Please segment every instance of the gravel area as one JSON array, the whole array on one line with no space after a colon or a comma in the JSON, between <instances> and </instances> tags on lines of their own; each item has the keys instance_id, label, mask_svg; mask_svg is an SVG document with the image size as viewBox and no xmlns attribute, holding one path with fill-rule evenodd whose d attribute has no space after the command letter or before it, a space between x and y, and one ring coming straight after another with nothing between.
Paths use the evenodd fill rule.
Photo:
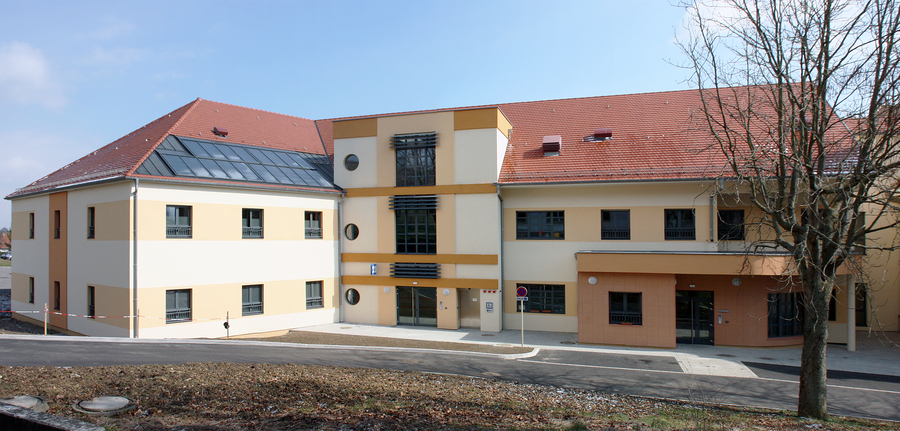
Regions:
<instances>
[{"instance_id":1,"label":"gravel area","mask_svg":"<svg viewBox=\"0 0 900 431\"><path fill-rule=\"evenodd\" d=\"M81 367L0 367L0 397L35 395L47 400L51 413L101 425L108 430L373 430L520 429L674 430L693 429L726 430L895 430L897 424L835 417L829 422L812 421L784 412L680 402L471 377L369 369L299 365L194 363L177 365ZM71 409L73 404L95 396L124 396L136 404L136 409L111 418L87 416ZM463 343L436 343L343 335L339 342L367 345L394 345L400 347L441 348L462 347ZM331 334L293 332L281 337L281 341L311 343L337 340ZM0 333L33 333L40 328L0 318ZM499 348L491 345L474 345L480 348ZM20 331L27 325L33 330Z\"/></svg>"}]
</instances>

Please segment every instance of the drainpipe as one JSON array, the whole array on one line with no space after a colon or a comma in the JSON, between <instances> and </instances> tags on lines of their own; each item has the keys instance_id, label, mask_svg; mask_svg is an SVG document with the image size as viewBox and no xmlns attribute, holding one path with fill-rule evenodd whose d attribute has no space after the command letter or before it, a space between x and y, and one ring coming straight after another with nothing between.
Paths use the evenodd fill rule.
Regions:
<instances>
[{"instance_id":1,"label":"drainpipe","mask_svg":"<svg viewBox=\"0 0 900 431\"><path fill-rule=\"evenodd\" d=\"M715 242L715 232L714 232L716 217L715 218L716 212L716 196L712 193L709 198L710 202L709 208L710 216L710 224L709 228L710 236L710 242Z\"/></svg>"},{"instance_id":2,"label":"drainpipe","mask_svg":"<svg viewBox=\"0 0 900 431\"><path fill-rule=\"evenodd\" d=\"M500 184L497 182L497 195L499 202L499 254L498 259L500 280L499 281L499 289L500 295L499 308L494 311L500 313L499 323L500 322L499 328L502 332L503 326L504 298L503 290L504 282L504 263L503 259L504 257L503 252L504 242L503 238L504 228L503 200L500 191Z\"/></svg>"},{"instance_id":3,"label":"drainpipe","mask_svg":"<svg viewBox=\"0 0 900 431\"><path fill-rule=\"evenodd\" d=\"M132 248L133 270L132 290L133 302L133 331L132 338L138 338L139 334L138 325L138 294L137 290L138 280L137 274L138 266L138 207L138 198L139 178L135 178L134 196L133 203L133 235Z\"/></svg>"},{"instance_id":4,"label":"drainpipe","mask_svg":"<svg viewBox=\"0 0 900 431\"><path fill-rule=\"evenodd\" d=\"M342 270L343 263L342 262L342 236L344 227L342 209L346 192L342 192L338 204L338 220L339 226L337 239L338 269L338 281L337 285L339 294L338 299L339 322L344 322L343 315L343 306Z\"/></svg>"}]
</instances>

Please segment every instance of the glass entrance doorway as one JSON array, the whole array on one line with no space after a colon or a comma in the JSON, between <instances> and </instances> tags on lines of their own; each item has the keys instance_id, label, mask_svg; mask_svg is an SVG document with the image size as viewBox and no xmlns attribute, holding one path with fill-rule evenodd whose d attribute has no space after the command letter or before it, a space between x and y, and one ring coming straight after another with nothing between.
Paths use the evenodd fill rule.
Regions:
<instances>
[{"instance_id":1,"label":"glass entrance doorway","mask_svg":"<svg viewBox=\"0 0 900 431\"><path fill-rule=\"evenodd\" d=\"M430 326L437 327L437 297L436 288L418 287L401 287L396 287L397 297L397 321L398 325Z\"/></svg>"},{"instance_id":2,"label":"glass entrance doorway","mask_svg":"<svg viewBox=\"0 0 900 431\"><path fill-rule=\"evenodd\" d=\"M713 291L676 291L676 342L691 344L714 344L714 316Z\"/></svg>"}]
</instances>

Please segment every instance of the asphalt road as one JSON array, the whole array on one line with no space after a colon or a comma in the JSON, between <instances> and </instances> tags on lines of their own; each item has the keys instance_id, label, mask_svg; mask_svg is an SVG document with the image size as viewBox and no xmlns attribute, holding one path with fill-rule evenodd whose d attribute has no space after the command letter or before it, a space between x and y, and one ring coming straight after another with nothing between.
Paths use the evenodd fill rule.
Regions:
<instances>
[{"instance_id":1,"label":"asphalt road","mask_svg":"<svg viewBox=\"0 0 900 431\"><path fill-rule=\"evenodd\" d=\"M145 341L110 342L81 338L26 339L22 337L0 337L0 366L80 366L162 364L198 362L269 363L288 363L385 369L465 375L633 395L792 410L796 408L798 370L793 367L746 363L760 378L741 378L691 375L683 373L674 359L654 356L620 355L578 351L544 350L534 357L518 359L501 359L494 355L426 350L362 347L289 345L240 341ZM830 374L828 400L830 413L834 414L900 421L900 378L860 373L835 372Z\"/></svg>"}]
</instances>

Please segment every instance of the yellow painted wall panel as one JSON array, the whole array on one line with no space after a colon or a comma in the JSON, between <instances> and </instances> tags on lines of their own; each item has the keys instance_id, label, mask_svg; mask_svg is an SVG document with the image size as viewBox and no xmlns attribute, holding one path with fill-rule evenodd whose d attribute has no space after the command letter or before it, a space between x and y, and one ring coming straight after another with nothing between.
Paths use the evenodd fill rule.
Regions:
<instances>
[{"instance_id":1,"label":"yellow painted wall panel","mask_svg":"<svg viewBox=\"0 0 900 431\"><path fill-rule=\"evenodd\" d=\"M364 119L340 120L333 122L333 138L338 139L364 137L376 136L378 132L378 123L376 118L368 118Z\"/></svg>"}]
</instances>

